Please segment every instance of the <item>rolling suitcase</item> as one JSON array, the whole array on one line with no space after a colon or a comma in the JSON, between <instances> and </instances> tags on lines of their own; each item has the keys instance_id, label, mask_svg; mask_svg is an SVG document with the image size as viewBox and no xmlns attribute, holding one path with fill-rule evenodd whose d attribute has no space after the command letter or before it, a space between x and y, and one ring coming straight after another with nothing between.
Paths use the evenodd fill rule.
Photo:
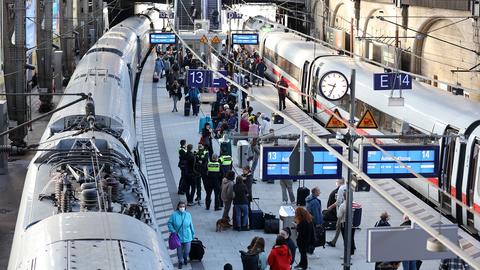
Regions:
<instances>
[{"instance_id":1,"label":"rolling suitcase","mask_svg":"<svg viewBox=\"0 0 480 270\"><path fill-rule=\"evenodd\" d=\"M198 238L194 238L191 242L191 249L189 255L190 260L196 260L201 261L203 258L205 251L205 246L203 246L203 243Z\"/></svg>"},{"instance_id":2,"label":"rolling suitcase","mask_svg":"<svg viewBox=\"0 0 480 270\"><path fill-rule=\"evenodd\" d=\"M260 208L257 202L256 202L254 198L253 200L256 205L258 209L257 210L251 209L251 211L249 217L249 223L250 229L264 229L265 223L264 214L262 210Z\"/></svg>"},{"instance_id":3,"label":"rolling suitcase","mask_svg":"<svg viewBox=\"0 0 480 270\"><path fill-rule=\"evenodd\" d=\"M209 123L211 128L213 129L213 122L210 116L208 115L205 116L200 118L199 121L199 133L203 133L202 132L204 128L206 123Z\"/></svg>"},{"instance_id":4,"label":"rolling suitcase","mask_svg":"<svg viewBox=\"0 0 480 270\"><path fill-rule=\"evenodd\" d=\"M191 108L190 102L187 97L186 99L185 97L184 110L184 116L189 116L190 114L190 106Z\"/></svg>"},{"instance_id":5,"label":"rolling suitcase","mask_svg":"<svg viewBox=\"0 0 480 270\"><path fill-rule=\"evenodd\" d=\"M306 196L307 198L310 193L310 190L307 188L303 186L304 187L298 187L297 192L297 205L300 206L305 206L306 204Z\"/></svg>"},{"instance_id":6,"label":"rolling suitcase","mask_svg":"<svg viewBox=\"0 0 480 270\"><path fill-rule=\"evenodd\" d=\"M284 118L282 116L275 114L273 117L273 124L284 124Z\"/></svg>"},{"instance_id":7,"label":"rolling suitcase","mask_svg":"<svg viewBox=\"0 0 480 270\"><path fill-rule=\"evenodd\" d=\"M353 227L359 227L361 223L362 210L362 206L359 204L355 202L352 203L353 217Z\"/></svg>"},{"instance_id":8,"label":"rolling suitcase","mask_svg":"<svg viewBox=\"0 0 480 270\"><path fill-rule=\"evenodd\" d=\"M271 234L278 234L280 231L280 221L275 215L271 214L265 214L264 217L265 218L264 233Z\"/></svg>"},{"instance_id":9,"label":"rolling suitcase","mask_svg":"<svg viewBox=\"0 0 480 270\"><path fill-rule=\"evenodd\" d=\"M318 247L321 246L325 248L326 238L325 229L323 225L321 224L317 224L319 225L315 225L314 230L314 247Z\"/></svg>"}]
</instances>

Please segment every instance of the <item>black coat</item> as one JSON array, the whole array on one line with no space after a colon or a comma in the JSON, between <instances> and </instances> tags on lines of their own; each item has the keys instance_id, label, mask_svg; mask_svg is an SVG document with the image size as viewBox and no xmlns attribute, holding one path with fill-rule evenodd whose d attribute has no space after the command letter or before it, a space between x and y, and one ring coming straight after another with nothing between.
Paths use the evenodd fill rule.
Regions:
<instances>
[{"instance_id":1,"label":"black coat","mask_svg":"<svg viewBox=\"0 0 480 270\"><path fill-rule=\"evenodd\" d=\"M248 204L248 198L247 196L248 192L247 188L245 184L235 183L233 189L234 193L234 197L233 204L235 205Z\"/></svg>"},{"instance_id":2,"label":"black coat","mask_svg":"<svg viewBox=\"0 0 480 270\"><path fill-rule=\"evenodd\" d=\"M314 233L313 226L313 222L308 223L307 221L301 221L297 226L297 245L299 249L306 249L313 243Z\"/></svg>"}]
</instances>

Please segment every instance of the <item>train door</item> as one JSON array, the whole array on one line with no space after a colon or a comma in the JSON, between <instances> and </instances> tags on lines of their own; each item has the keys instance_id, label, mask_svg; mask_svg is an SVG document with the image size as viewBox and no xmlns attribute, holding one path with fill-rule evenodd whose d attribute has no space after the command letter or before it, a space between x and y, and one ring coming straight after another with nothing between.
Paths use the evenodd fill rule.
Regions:
<instances>
[{"instance_id":1,"label":"train door","mask_svg":"<svg viewBox=\"0 0 480 270\"><path fill-rule=\"evenodd\" d=\"M466 197L464 202L472 209L476 209L474 202L475 183L477 182L480 174L479 169L480 161L479 163L480 151L480 140L476 138L475 139L472 144L469 162L468 171L468 176L466 185L464 190ZM466 226L470 228L474 228L474 214L470 211L466 211Z\"/></svg>"},{"instance_id":2,"label":"train door","mask_svg":"<svg viewBox=\"0 0 480 270\"><path fill-rule=\"evenodd\" d=\"M451 189L452 176L454 165L456 138L454 137L446 137L442 139L442 144L441 165L442 171L440 177L439 185L447 194L452 194ZM450 198L446 196L442 196L442 209L448 213L452 212L451 206L451 202ZM448 126L443 134L447 136L458 135L458 130L454 129Z\"/></svg>"},{"instance_id":3,"label":"train door","mask_svg":"<svg viewBox=\"0 0 480 270\"><path fill-rule=\"evenodd\" d=\"M302 71L303 71L302 75L301 88L302 98L301 96L303 110L304 108L305 110L306 106L307 98L306 98L309 94L309 81L308 83L309 65L310 65L309 61L305 61Z\"/></svg>"}]
</instances>

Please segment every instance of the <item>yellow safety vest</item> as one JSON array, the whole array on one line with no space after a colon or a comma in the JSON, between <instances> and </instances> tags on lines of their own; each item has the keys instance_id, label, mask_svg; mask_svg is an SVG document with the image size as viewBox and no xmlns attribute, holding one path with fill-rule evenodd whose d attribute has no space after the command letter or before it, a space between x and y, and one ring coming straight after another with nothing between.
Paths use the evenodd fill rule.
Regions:
<instances>
[{"instance_id":1,"label":"yellow safety vest","mask_svg":"<svg viewBox=\"0 0 480 270\"><path fill-rule=\"evenodd\" d=\"M232 157L228 155L227 155L220 157L221 164L224 166L228 166L232 165Z\"/></svg>"},{"instance_id":2,"label":"yellow safety vest","mask_svg":"<svg viewBox=\"0 0 480 270\"><path fill-rule=\"evenodd\" d=\"M208 170L208 172L220 172L220 163L218 162L208 162L207 166Z\"/></svg>"}]
</instances>

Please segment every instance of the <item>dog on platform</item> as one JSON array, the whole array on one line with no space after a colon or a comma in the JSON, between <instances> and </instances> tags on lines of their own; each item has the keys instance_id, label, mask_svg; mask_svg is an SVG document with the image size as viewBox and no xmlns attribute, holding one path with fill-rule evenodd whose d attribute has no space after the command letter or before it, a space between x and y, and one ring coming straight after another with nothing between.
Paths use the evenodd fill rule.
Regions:
<instances>
[{"instance_id":1,"label":"dog on platform","mask_svg":"<svg viewBox=\"0 0 480 270\"><path fill-rule=\"evenodd\" d=\"M229 224L229 220L226 218L220 218L222 219L218 219L216 223L216 232L220 232L224 230L233 227L231 226L233 225Z\"/></svg>"}]
</instances>

